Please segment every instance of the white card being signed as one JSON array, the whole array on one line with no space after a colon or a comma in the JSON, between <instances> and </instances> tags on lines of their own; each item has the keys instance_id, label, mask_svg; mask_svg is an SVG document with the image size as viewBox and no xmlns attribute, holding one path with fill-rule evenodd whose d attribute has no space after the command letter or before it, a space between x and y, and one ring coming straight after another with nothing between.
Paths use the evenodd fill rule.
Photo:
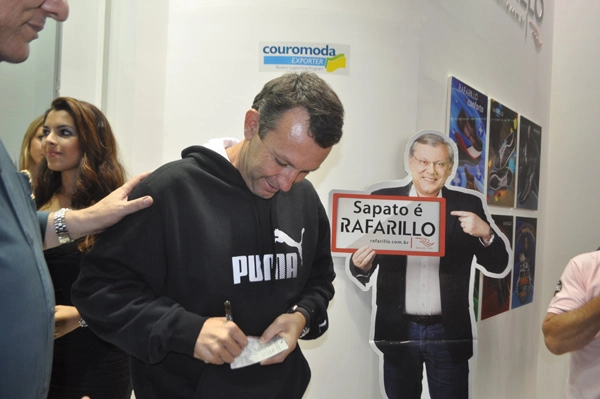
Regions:
<instances>
[{"instance_id":1,"label":"white card being signed","mask_svg":"<svg viewBox=\"0 0 600 399\"><path fill-rule=\"evenodd\" d=\"M264 344L260 344L258 337L248 337L248 345L243 350L241 354L237 357L234 360L230 365L231 369L235 369L251 365L262 361L278 354L288 349L288 345L284 339L278 336L276 336L268 342Z\"/></svg>"}]
</instances>

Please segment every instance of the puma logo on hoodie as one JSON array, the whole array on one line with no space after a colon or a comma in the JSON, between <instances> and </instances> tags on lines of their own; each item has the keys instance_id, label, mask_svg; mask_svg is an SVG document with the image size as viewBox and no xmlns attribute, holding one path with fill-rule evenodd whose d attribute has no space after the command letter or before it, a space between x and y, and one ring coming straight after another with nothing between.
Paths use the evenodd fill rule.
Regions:
<instances>
[{"instance_id":1,"label":"puma logo on hoodie","mask_svg":"<svg viewBox=\"0 0 600 399\"><path fill-rule=\"evenodd\" d=\"M244 278L251 282L255 282L268 281L272 279L288 279L297 278L298 274L298 269L302 264L302 240L305 229L303 228L301 232L301 237L300 241L295 241L286 233L279 229L274 229L274 235L275 243L282 243L292 248L294 252L271 254L264 254L261 261L261 255L236 256L232 258L232 263L234 284L240 284Z\"/></svg>"}]
</instances>

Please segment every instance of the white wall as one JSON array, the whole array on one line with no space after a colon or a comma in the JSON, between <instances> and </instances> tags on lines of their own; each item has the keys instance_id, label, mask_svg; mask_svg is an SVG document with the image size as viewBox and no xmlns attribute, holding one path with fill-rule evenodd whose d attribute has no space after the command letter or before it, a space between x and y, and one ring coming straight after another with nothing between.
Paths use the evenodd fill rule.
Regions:
<instances>
[{"instance_id":1,"label":"white wall","mask_svg":"<svg viewBox=\"0 0 600 399\"><path fill-rule=\"evenodd\" d=\"M277 75L258 71L258 42L267 40L340 43L351 45L350 74L322 76L337 90L347 110L345 136L319 171L310 177L326 205L330 189L361 190L373 182L404 177L402 157L406 141L418 130L431 128L445 131L448 75L454 75L542 126L542 166L539 210L535 212L492 208L491 212L538 217L537 283L533 303L478 323L478 356L472 365L474 398L557 397L556 389L561 390L565 374L564 359L549 356L541 343L540 324L555 281L569 254L598 246L595 223L584 210L594 198L595 187L572 176L585 176L590 167L569 171L583 162L575 139L563 133L579 123L591 123L592 118L569 118L569 126L559 130L562 115L576 115L593 104L573 110L574 94L561 82L571 79L573 63L564 64L562 76L551 78L553 55L575 50L570 42L553 38L554 2L544 2L544 21L539 26L543 46L536 49L532 37L508 13L499 1L464 0L446 1L376 0L368 2L333 0L306 0L299 5L272 0L238 1L183 0L107 2L108 26L98 22L105 6L72 1L71 27L78 20L96 24L98 31L65 35L63 71L69 71L71 60L90 60L77 65L78 74L63 75L62 95L76 95L102 105L115 129L128 169L134 174L177 158L181 149L219 135L242 136L243 114L264 82ZM314 374L306 398L370 398L380 396L378 359L368 344L372 296L357 289L345 276L342 260L336 257L336 296L330 306L331 328L319 341L302 343ZM87 38L97 43L102 36L108 51L98 55L97 48L80 48ZM552 104L552 126L550 109L551 88L561 92L561 109ZM571 2L557 6L557 21L567 20ZM593 67L577 77L589 91ZM565 36L576 27L557 23L557 32ZM82 74L95 81L79 92ZM578 241L571 221L575 219L583 240ZM520 0L510 2L518 12L524 13ZM588 196L573 195L581 189L591 191ZM586 146L592 163L593 146ZM576 56L586 59L585 47ZM564 190L563 182L569 179L569 190ZM583 8L581 0L574 7Z\"/></svg>"},{"instance_id":2,"label":"white wall","mask_svg":"<svg viewBox=\"0 0 600 399\"><path fill-rule=\"evenodd\" d=\"M106 2L102 0L98 0L91 2L70 4L70 15L67 23L63 24L64 49L61 59L61 83L59 89L59 95L68 96L87 101L98 106L102 105L103 95L105 52L105 39L106 9Z\"/></svg>"},{"instance_id":3,"label":"white wall","mask_svg":"<svg viewBox=\"0 0 600 399\"><path fill-rule=\"evenodd\" d=\"M15 162L18 162L19 154L23 137L28 126L35 118L43 114L50 104L55 95L55 63L57 36L58 32L57 23L53 20L48 20L45 28L40 34L39 38L30 44L30 56L26 61L20 64L10 64L6 62L0 63L0 119L2 123L0 127L0 137L8 152Z\"/></svg>"}]
</instances>

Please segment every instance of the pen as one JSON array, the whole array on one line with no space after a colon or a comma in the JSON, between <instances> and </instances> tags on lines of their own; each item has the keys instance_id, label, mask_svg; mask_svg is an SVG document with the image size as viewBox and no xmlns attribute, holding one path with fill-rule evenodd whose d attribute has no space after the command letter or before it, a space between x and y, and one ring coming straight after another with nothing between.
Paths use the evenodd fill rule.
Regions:
<instances>
[{"instance_id":1,"label":"pen","mask_svg":"<svg viewBox=\"0 0 600 399\"><path fill-rule=\"evenodd\" d=\"M227 321L233 321L233 319L231 309L231 304L229 300L227 300L224 302L225 314Z\"/></svg>"}]
</instances>

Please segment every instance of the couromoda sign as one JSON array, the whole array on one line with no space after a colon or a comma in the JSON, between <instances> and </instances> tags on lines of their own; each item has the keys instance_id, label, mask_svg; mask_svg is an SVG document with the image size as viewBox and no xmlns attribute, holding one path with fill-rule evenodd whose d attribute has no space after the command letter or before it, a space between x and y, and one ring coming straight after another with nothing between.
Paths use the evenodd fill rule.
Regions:
<instances>
[{"instance_id":1,"label":"couromoda sign","mask_svg":"<svg viewBox=\"0 0 600 399\"><path fill-rule=\"evenodd\" d=\"M350 47L346 45L342 45L327 43L272 42L260 42L259 47L260 71L310 71L318 73L325 73L348 74L349 68L349 61Z\"/></svg>"}]
</instances>

